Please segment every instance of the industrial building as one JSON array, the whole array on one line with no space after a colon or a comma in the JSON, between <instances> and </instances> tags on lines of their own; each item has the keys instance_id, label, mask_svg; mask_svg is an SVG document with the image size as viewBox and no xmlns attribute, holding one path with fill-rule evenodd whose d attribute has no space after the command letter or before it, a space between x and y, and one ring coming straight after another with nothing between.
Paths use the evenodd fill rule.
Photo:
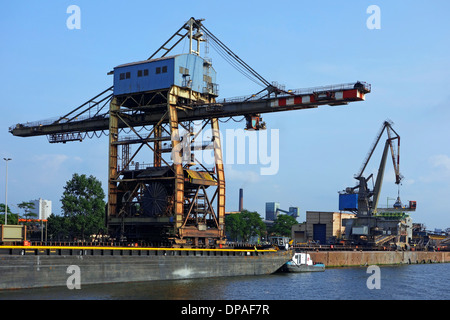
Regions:
<instances>
[{"instance_id":1,"label":"industrial building","mask_svg":"<svg viewBox=\"0 0 450 320\"><path fill-rule=\"evenodd\" d=\"M307 211L306 214L306 221L292 227L292 238L295 243L307 243L313 241L320 244L324 244L334 242L345 234L345 221L348 219L352 219L356 216L354 214L338 212L329 212Z\"/></svg>"},{"instance_id":2,"label":"industrial building","mask_svg":"<svg viewBox=\"0 0 450 320\"><path fill-rule=\"evenodd\" d=\"M266 210L265 214L266 220L271 221L275 221L278 215L280 204L277 202L267 202L266 205Z\"/></svg>"},{"instance_id":3,"label":"industrial building","mask_svg":"<svg viewBox=\"0 0 450 320\"><path fill-rule=\"evenodd\" d=\"M280 203L276 202L266 202L265 220L270 221L275 221L280 213L282 212L286 214L295 218L299 218L299 211L300 211L299 207L289 207L289 210L287 211L280 208Z\"/></svg>"}]
</instances>

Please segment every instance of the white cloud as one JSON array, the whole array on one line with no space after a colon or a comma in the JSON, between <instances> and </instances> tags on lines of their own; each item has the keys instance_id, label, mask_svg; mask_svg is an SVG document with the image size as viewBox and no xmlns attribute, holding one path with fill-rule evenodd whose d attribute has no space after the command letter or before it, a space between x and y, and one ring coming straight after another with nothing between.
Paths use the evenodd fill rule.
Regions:
<instances>
[{"instance_id":1,"label":"white cloud","mask_svg":"<svg viewBox=\"0 0 450 320\"><path fill-rule=\"evenodd\" d=\"M32 160L38 163L42 166L48 168L53 168L54 170L58 170L64 162L65 162L70 158L66 155L60 154L46 154L42 155L35 155Z\"/></svg>"},{"instance_id":2,"label":"white cloud","mask_svg":"<svg viewBox=\"0 0 450 320\"><path fill-rule=\"evenodd\" d=\"M429 157L428 161L430 165L430 169L429 172L426 176L422 176L421 179L424 182L430 183L431 182L435 182L448 181L448 178L450 178L450 157L446 155L441 154L439 155L434 155Z\"/></svg>"},{"instance_id":3,"label":"white cloud","mask_svg":"<svg viewBox=\"0 0 450 320\"><path fill-rule=\"evenodd\" d=\"M431 163L433 167L441 169L441 171L445 174L450 174L450 157L446 155L436 155L431 157L430 158L430 163Z\"/></svg>"},{"instance_id":4,"label":"white cloud","mask_svg":"<svg viewBox=\"0 0 450 320\"><path fill-rule=\"evenodd\" d=\"M60 176L65 174L71 168L75 166L83 161L79 156L75 156L71 157L67 155L63 154L43 154L39 155L36 155L31 158L37 170L36 177L40 182L47 183L52 183L57 181Z\"/></svg>"},{"instance_id":5,"label":"white cloud","mask_svg":"<svg viewBox=\"0 0 450 320\"><path fill-rule=\"evenodd\" d=\"M233 166L229 165L225 165L225 178L228 179L235 181L241 181L243 185L247 184L248 183L257 183L261 181L261 175L257 172L249 170L239 171L241 170L236 170Z\"/></svg>"}]
</instances>

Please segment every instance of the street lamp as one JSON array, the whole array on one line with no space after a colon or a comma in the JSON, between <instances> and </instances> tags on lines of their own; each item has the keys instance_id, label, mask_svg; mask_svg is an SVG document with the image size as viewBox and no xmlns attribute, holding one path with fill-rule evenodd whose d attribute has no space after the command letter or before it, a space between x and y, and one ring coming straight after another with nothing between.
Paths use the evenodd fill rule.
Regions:
<instances>
[{"instance_id":1,"label":"street lamp","mask_svg":"<svg viewBox=\"0 0 450 320\"><path fill-rule=\"evenodd\" d=\"M6 162L6 180L5 197L5 225L7 225L7 189L8 173L8 161L13 160L10 158L3 158Z\"/></svg>"}]
</instances>

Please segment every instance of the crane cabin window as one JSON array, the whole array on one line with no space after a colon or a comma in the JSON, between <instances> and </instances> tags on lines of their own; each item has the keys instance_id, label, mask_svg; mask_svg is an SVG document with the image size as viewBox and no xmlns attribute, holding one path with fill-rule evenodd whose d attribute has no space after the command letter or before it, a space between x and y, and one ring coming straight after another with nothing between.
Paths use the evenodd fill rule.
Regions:
<instances>
[{"instance_id":1,"label":"crane cabin window","mask_svg":"<svg viewBox=\"0 0 450 320\"><path fill-rule=\"evenodd\" d=\"M138 70L137 75L138 77L147 76L149 75L148 69L144 69L142 70Z\"/></svg>"},{"instance_id":2,"label":"crane cabin window","mask_svg":"<svg viewBox=\"0 0 450 320\"><path fill-rule=\"evenodd\" d=\"M179 68L179 72L183 75L185 76L189 75L189 70L190 69L186 68L180 66Z\"/></svg>"},{"instance_id":3,"label":"crane cabin window","mask_svg":"<svg viewBox=\"0 0 450 320\"><path fill-rule=\"evenodd\" d=\"M124 73L120 73L119 80L121 80L130 79L131 74L129 73L131 72L128 72Z\"/></svg>"},{"instance_id":4,"label":"crane cabin window","mask_svg":"<svg viewBox=\"0 0 450 320\"><path fill-rule=\"evenodd\" d=\"M163 66L161 67L157 67L156 70L156 74L167 73L167 66Z\"/></svg>"}]
</instances>

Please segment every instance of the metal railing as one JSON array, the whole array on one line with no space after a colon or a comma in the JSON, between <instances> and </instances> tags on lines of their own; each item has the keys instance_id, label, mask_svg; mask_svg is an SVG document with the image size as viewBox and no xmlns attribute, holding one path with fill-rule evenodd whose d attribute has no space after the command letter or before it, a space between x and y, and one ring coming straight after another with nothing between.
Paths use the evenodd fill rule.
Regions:
<instances>
[{"instance_id":1,"label":"metal railing","mask_svg":"<svg viewBox=\"0 0 450 320\"><path fill-rule=\"evenodd\" d=\"M9 127L9 132L12 132L14 129L24 127L30 128L35 127L46 126L56 124L62 124L67 123L69 122L67 118L62 119L59 117L53 117L43 120L34 121L32 122L20 123ZM89 115L84 115L71 120L70 123L84 121L89 120L93 120L109 118L109 113L104 113L106 114L93 116Z\"/></svg>"},{"instance_id":2,"label":"metal railing","mask_svg":"<svg viewBox=\"0 0 450 320\"><path fill-rule=\"evenodd\" d=\"M358 89L365 92L371 92L371 85L365 82L355 82L353 83L340 84L334 85L324 86L305 88L290 90L286 92L282 92L274 96L274 95L267 97L267 93L265 92L255 95L238 96L236 97L221 99L217 100L216 103L232 103L248 101L254 101L267 99L271 99L283 97L288 97L294 95L304 95L325 92L334 92L346 90Z\"/></svg>"}]
</instances>

